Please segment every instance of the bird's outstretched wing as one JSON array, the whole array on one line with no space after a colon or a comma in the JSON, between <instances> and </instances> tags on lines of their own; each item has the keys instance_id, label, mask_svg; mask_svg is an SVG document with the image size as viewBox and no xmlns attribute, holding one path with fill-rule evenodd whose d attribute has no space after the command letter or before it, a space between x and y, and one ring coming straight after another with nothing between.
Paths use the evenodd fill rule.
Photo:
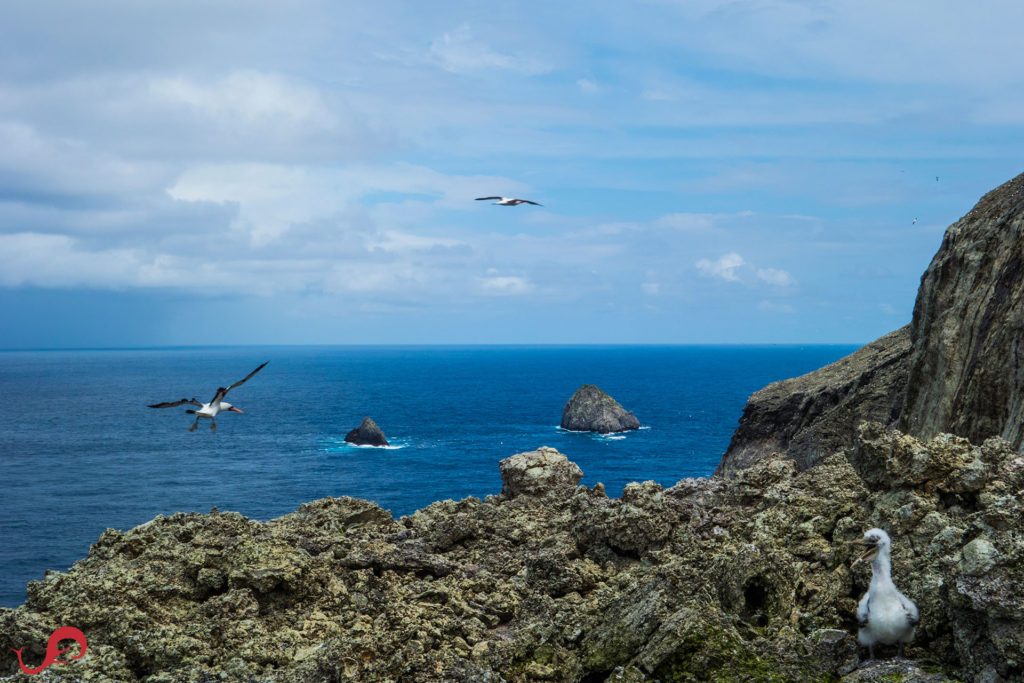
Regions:
<instances>
[{"instance_id":1,"label":"bird's outstretched wing","mask_svg":"<svg viewBox=\"0 0 1024 683\"><path fill-rule=\"evenodd\" d=\"M184 398L174 402L166 402L149 405L147 406L151 408L163 408L174 407L186 404L193 404L202 407L203 404L199 402L196 398L192 398L188 399Z\"/></svg>"},{"instance_id":2,"label":"bird's outstretched wing","mask_svg":"<svg viewBox=\"0 0 1024 683\"><path fill-rule=\"evenodd\" d=\"M490 197L484 197L476 198L477 201L484 200L498 200L502 199L502 197L496 196L492 196Z\"/></svg>"},{"instance_id":3,"label":"bird's outstretched wing","mask_svg":"<svg viewBox=\"0 0 1024 683\"><path fill-rule=\"evenodd\" d=\"M523 199L525 200L518 200L521 202L539 206L543 206L543 205L533 201L527 200Z\"/></svg>"},{"instance_id":4,"label":"bird's outstretched wing","mask_svg":"<svg viewBox=\"0 0 1024 683\"><path fill-rule=\"evenodd\" d=\"M214 397L211 402L211 404L219 403L229 391L243 384L262 369L269 362L264 362L244 378L228 387L219 387Z\"/></svg>"}]
</instances>

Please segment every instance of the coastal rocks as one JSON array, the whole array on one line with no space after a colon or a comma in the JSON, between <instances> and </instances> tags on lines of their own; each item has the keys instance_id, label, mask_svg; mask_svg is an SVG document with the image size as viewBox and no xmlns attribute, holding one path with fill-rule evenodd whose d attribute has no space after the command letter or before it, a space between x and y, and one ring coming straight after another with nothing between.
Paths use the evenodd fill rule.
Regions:
<instances>
[{"instance_id":1,"label":"coastal rocks","mask_svg":"<svg viewBox=\"0 0 1024 683\"><path fill-rule=\"evenodd\" d=\"M941 246L922 277L911 324L880 339L829 366L801 377L772 384L751 396L728 449L714 474L724 477L780 451L803 467L811 466L827 455L854 445L857 426L865 419L900 428L905 433L927 439L941 433L952 433L978 444L997 435L1019 452L1024 445L1024 319L1024 178L1023 174L986 194L970 212L947 229Z\"/></svg>"},{"instance_id":2,"label":"coastal rocks","mask_svg":"<svg viewBox=\"0 0 1024 683\"><path fill-rule=\"evenodd\" d=\"M359 427L350 431L346 436L344 441L356 445L361 445L381 447L388 446L389 444L384 434L373 420L369 417L365 417Z\"/></svg>"},{"instance_id":3,"label":"coastal rocks","mask_svg":"<svg viewBox=\"0 0 1024 683\"><path fill-rule=\"evenodd\" d=\"M24 647L27 661L42 662L49 634L59 625L74 625L88 636L89 651L81 660L55 666L44 674L96 681L256 680L294 683L317 680L489 681L866 680L1024 680L1024 549L1018 533L1024 510L1024 460L998 439L977 447L954 437L938 436L927 443L871 423L860 430L856 452L829 455L807 470L780 455L763 459L727 478L688 479L666 489L652 482L629 484L619 499L580 485L581 470L561 453L546 447L504 459L502 495L439 502L397 521L373 503L344 497L313 501L280 518L261 523L234 513L175 514L123 532L107 530L76 566L28 585L29 602L16 609L0 609L0 651ZM870 582L870 568L850 565L857 554L846 544L876 525L894 536L893 575L922 612L918 635L907 649L908 660L857 667L856 604ZM26 681L12 657L0 660L0 675Z\"/></svg>"},{"instance_id":4,"label":"coastal rocks","mask_svg":"<svg viewBox=\"0 0 1024 683\"><path fill-rule=\"evenodd\" d=\"M902 430L927 438L941 432L951 432L977 443L998 435L1019 450L1024 442L1024 349L1020 344L1024 329L1024 174L987 193L969 213L947 229L941 246L922 277L912 320L913 360L910 367L906 405L901 421Z\"/></svg>"},{"instance_id":5,"label":"coastal rocks","mask_svg":"<svg viewBox=\"0 0 1024 683\"><path fill-rule=\"evenodd\" d=\"M866 419L892 425L898 418L902 407L911 352L910 327L906 326L865 346L852 354L818 370L799 377L771 384L750 396L728 448L715 471L715 476L728 476L760 459L777 452L787 453L801 468L811 466L827 456L852 444L855 439L857 426Z\"/></svg>"},{"instance_id":6,"label":"coastal rocks","mask_svg":"<svg viewBox=\"0 0 1024 683\"><path fill-rule=\"evenodd\" d=\"M616 400L594 385L584 384L575 393L566 404L562 414L561 425L563 429L574 431L590 431L604 434L639 429L640 423L631 411L626 411Z\"/></svg>"}]
</instances>

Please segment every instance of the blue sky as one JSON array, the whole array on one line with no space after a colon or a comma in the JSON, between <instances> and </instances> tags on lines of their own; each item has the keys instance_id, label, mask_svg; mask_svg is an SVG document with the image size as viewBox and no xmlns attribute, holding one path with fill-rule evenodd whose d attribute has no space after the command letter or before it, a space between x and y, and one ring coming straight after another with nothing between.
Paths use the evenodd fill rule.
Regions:
<instances>
[{"instance_id":1,"label":"blue sky","mask_svg":"<svg viewBox=\"0 0 1024 683\"><path fill-rule=\"evenodd\" d=\"M947 226L968 211L981 195L1024 170L1024 74L1019 35L1024 8L1020 2L741 1L541 2L114 1L34 0L0 7L0 348L248 344L511 343L863 343L910 321L917 285ZM507 208L473 200L488 195L523 196L545 205Z\"/></svg>"}]
</instances>

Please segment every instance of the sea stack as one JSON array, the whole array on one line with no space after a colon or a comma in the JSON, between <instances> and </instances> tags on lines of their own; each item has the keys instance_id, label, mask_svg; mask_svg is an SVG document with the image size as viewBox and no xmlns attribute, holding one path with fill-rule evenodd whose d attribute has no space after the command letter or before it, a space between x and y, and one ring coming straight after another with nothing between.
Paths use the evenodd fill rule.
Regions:
<instances>
[{"instance_id":1,"label":"sea stack","mask_svg":"<svg viewBox=\"0 0 1024 683\"><path fill-rule=\"evenodd\" d=\"M631 411L626 411L616 400L596 386L585 383L568 401L563 410L561 428L573 431L590 431L602 434L639 429L640 423Z\"/></svg>"},{"instance_id":2,"label":"sea stack","mask_svg":"<svg viewBox=\"0 0 1024 683\"><path fill-rule=\"evenodd\" d=\"M365 417L359 427L350 431L346 436L344 440L349 443L357 445L364 445L382 447L389 445L384 434L374 421L369 417Z\"/></svg>"}]
</instances>

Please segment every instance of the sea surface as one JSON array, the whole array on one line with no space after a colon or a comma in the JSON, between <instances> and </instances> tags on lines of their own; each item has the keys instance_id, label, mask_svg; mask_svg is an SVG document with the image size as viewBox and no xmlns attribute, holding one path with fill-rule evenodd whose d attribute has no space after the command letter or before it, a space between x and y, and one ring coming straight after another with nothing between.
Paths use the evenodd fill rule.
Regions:
<instances>
[{"instance_id":1,"label":"sea surface","mask_svg":"<svg viewBox=\"0 0 1024 683\"><path fill-rule=\"evenodd\" d=\"M328 496L351 496L373 500L399 517L441 500L500 493L499 460L544 445L557 448L582 468L586 486L602 482L611 496L618 496L627 482L653 480L668 487L684 477L709 476L727 447L748 395L771 382L812 371L853 351L855 346L337 347L274 347L0 352L0 606L16 606L26 600L26 582L43 578L45 570L67 570L107 528L126 530L157 516L183 511L233 510L262 521L292 512L303 502ZM638 415L641 430L606 436L568 432L558 427L565 402L584 383L596 384ZM204 419L194 433L184 407L153 410L147 404L192 397L209 402L218 387L235 383L264 361L270 363L247 383L231 392L227 400L245 412L220 415L216 435ZM386 449L350 446L342 440L366 416L374 418L393 446Z\"/></svg>"}]
</instances>

